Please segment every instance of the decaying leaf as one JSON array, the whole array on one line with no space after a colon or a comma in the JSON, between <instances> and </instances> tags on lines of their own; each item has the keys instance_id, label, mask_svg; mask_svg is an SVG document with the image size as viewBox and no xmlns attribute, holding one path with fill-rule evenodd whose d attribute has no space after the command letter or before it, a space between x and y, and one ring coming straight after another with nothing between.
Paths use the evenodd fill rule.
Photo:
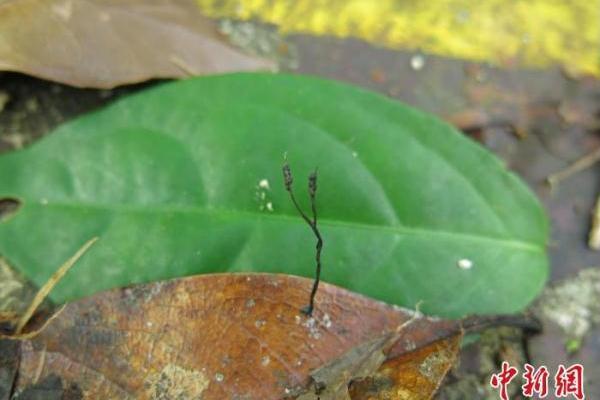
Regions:
<instances>
[{"instance_id":1,"label":"decaying leaf","mask_svg":"<svg viewBox=\"0 0 600 400\"><path fill-rule=\"evenodd\" d=\"M228 44L219 33L215 24L201 15L193 2L185 0L161 0L149 2L137 0L106 1L96 0L13 0L0 2L0 69L17 71L79 87L109 88L123 84L143 81L152 78L174 78L203 74L248 70L274 69L273 62L246 54Z\"/></svg>"},{"instance_id":2,"label":"decaying leaf","mask_svg":"<svg viewBox=\"0 0 600 400\"><path fill-rule=\"evenodd\" d=\"M454 360L462 330L460 322L435 319L369 299L332 285L324 284L318 292L313 318L300 313L311 288L311 280L285 275L255 274L218 274L197 276L109 291L69 304L34 337L20 342L20 363L13 390L18 396L36 390L57 390L73 398L96 399L197 399L427 399L431 397Z\"/></svg>"},{"instance_id":3,"label":"decaying leaf","mask_svg":"<svg viewBox=\"0 0 600 400\"><path fill-rule=\"evenodd\" d=\"M459 349L461 334L435 342L409 353L385 361L375 373L362 379L352 382L349 387L350 399L355 400L400 400L429 399L437 390L443 378L456 361Z\"/></svg>"}]
</instances>

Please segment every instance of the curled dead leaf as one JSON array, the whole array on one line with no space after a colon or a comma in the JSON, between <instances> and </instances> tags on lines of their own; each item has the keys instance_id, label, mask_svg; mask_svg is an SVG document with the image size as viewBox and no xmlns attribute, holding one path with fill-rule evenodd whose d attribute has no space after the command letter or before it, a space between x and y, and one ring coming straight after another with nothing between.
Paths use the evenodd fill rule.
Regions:
<instances>
[{"instance_id":1,"label":"curled dead leaf","mask_svg":"<svg viewBox=\"0 0 600 400\"><path fill-rule=\"evenodd\" d=\"M67 305L47 323L38 335L19 341L20 361L12 390L19 394L43 384L84 399L171 399L175 398L228 399L430 399L455 359L465 321L473 326L474 320L454 321L436 319L376 301L325 283L318 292L314 316L308 317L300 312L311 289L312 281L294 276L265 274L217 274L191 277L108 291Z\"/></svg>"},{"instance_id":2,"label":"curled dead leaf","mask_svg":"<svg viewBox=\"0 0 600 400\"><path fill-rule=\"evenodd\" d=\"M349 386L349 392L351 400L402 399L429 399L435 394L446 374L455 363L458 355L461 335L456 335L449 338L434 342L419 349L385 361L377 371L371 375L351 382Z\"/></svg>"},{"instance_id":3,"label":"curled dead leaf","mask_svg":"<svg viewBox=\"0 0 600 400\"><path fill-rule=\"evenodd\" d=\"M46 79L81 87L110 88L123 84L138 82L154 78L176 78L203 74L253 70L271 70L275 68L274 62L246 54L227 43L219 33L215 24L201 15L192 0L160 0L149 2L137 0L106 1L96 0L13 0L0 3L0 70L18 71Z\"/></svg>"}]
</instances>

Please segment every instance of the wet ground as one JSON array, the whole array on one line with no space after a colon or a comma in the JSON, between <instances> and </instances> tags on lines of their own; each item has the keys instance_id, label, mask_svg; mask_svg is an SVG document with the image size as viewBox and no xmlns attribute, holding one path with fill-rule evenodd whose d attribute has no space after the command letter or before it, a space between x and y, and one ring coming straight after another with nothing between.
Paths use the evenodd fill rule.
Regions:
<instances>
[{"instance_id":1,"label":"wet ground","mask_svg":"<svg viewBox=\"0 0 600 400\"><path fill-rule=\"evenodd\" d=\"M280 61L282 70L336 79L374 90L435 114L451 122L505 160L509 168L518 173L540 197L552 219L552 237L549 249L552 268L550 286L567 281L575 285L592 280L576 278L582 270L597 271L600 266L600 253L588 249L587 242L593 206L600 193L600 163L569 178L552 188L544 181L547 177L600 146L600 80L570 77L558 68L542 70L502 69L483 64L422 54L385 50L357 40L297 35L282 39L258 26L259 39L275 45L278 50L269 54ZM558 325L547 321L543 334L536 336L523 348L519 333L507 331L489 334L484 340L465 348L462 365L448 378L454 387L460 386L460 391L446 391L440 398L486 398L486 372L502 355L520 360L528 359L536 365L546 364L552 371L559 363L570 364L580 361L585 367L588 398L600 398L600 329L589 315L591 326L575 345ZM155 83L150 83L112 90L82 90L44 81L14 73L0 73L0 152L9 151L27 145L63 122L101 106L121 96ZM565 310L565 315L582 310L584 320L591 304L600 304L598 292L582 290L581 296L559 296L556 291L548 293L545 301ZM251 49L256 43L248 40L243 45ZM224 26L231 33L236 27ZM260 45L267 54L269 46Z\"/></svg>"}]
</instances>

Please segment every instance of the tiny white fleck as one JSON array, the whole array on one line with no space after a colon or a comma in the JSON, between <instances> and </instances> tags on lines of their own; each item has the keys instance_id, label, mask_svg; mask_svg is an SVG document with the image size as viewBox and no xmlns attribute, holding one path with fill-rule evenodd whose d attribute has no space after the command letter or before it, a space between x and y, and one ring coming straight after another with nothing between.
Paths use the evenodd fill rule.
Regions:
<instances>
[{"instance_id":1,"label":"tiny white fleck","mask_svg":"<svg viewBox=\"0 0 600 400\"><path fill-rule=\"evenodd\" d=\"M255 306L255 300L253 299L248 299L245 304L246 309L247 308L251 308Z\"/></svg>"},{"instance_id":2,"label":"tiny white fleck","mask_svg":"<svg viewBox=\"0 0 600 400\"><path fill-rule=\"evenodd\" d=\"M326 312L323 317L323 324L326 328L330 328L332 324L332 322L330 317Z\"/></svg>"},{"instance_id":3,"label":"tiny white fleck","mask_svg":"<svg viewBox=\"0 0 600 400\"><path fill-rule=\"evenodd\" d=\"M270 363L270 359L269 356L263 356L261 359L261 364L262 366L266 366Z\"/></svg>"},{"instance_id":4,"label":"tiny white fleck","mask_svg":"<svg viewBox=\"0 0 600 400\"><path fill-rule=\"evenodd\" d=\"M222 382L224 379L224 375L222 373L218 373L218 371L215 375L215 380L218 382Z\"/></svg>"},{"instance_id":5,"label":"tiny white fleck","mask_svg":"<svg viewBox=\"0 0 600 400\"><path fill-rule=\"evenodd\" d=\"M425 59L422 55L418 54L411 56L410 62L412 69L417 71L422 70L425 64Z\"/></svg>"},{"instance_id":6,"label":"tiny white fleck","mask_svg":"<svg viewBox=\"0 0 600 400\"><path fill-rule=\"evenodd\" d=\"M40 203L43 205L47 205L48 203L48 199L46 198L42 198L41 200L40 198Z\"/></svg>"},{"instance_id":7,"label":"tiny white fleck","mask_svg":"<svg viewBox=\"0 0 600 400\"><path fill-rule=\"evenodd\" d=\"M149 328L150 328L154 325L153 324L151 321L147 321L149 322L146 322L146 326Z\"/></svg>"},{"instance_id":8,"label":"tiny white fleck","mask_svg":"<svg viewBox=\"0 0 600 400\"><path fill-rule=\"evenodd\" d=\"M266 189L270 189L269 181L266 179L261 179L258 184L259 188Z\"/></svg>"},{"instance_id":9,"label":"tiny white fleck","mask_svg":"<svg viewBox=\"0 0 600 400\"><path fill-rule=\"evenodd\" d=\"M296 324L300 324L301 322L301 318L298 314L297 316L296 314L295 319Z\"/></svg>"},{"instance_id":10,"label":"tiny white fleck","mask_svg":"<svg viewBox=\"0 0 600 400\"><path fill-rule=\"evenodd\" d=\"M465 258L466 259L459 259L457 263L458 267L464 270L467 270L472 268L473 266L473 261Z\"/></svg>"},{"instance_id":11,"label":"tiny white fleck","mask_svg":"<svg viewBox=\"0 0 600 400\"><path fill-rule=\"evenodd\" d=\"M260 328L264 326L266 323L266 321L264 320L256 320L255 323L256 328Z\"/></svg>"},{"instance_id":12,"label":"tiny white fleck","mask_svg":"<svg viewBox=\"0 0 600 400\"><path fill-rule=\"evenodd\" d=\"M297 360L296 364L297 366L301 366L303 362L301 361L303 360L298 359L300 360Z\"/></svg>"},{"instance_id":13,"label":"tiny white fleck","mask_svg":"<svg viewBox=\"0 0 600 400\"><path fill-rule=\"evenodd\" d=\"M269 212L273 212L274 210L272 202L268 202L267 204L266 202L266 208Z\"/></svg>"},{"instance_id":14,"label":"tiny white fleck","mask_svg":"<svg viewBox=\"0 0 600 400\"><path fill-rule=\"evenodd\" d=\"M312 317L311 317L304 323L302 325L307 328L309 333L309 337L313 338L314 339L319 339L321 336L316 319Z\"/></svg>"},{"instance_id":15,"label":"tiny white fleck","mask_svg":"<svg viewBox=\"0 0 600 400\"><path fill-rule=\"evenodd\" d=\"M285 388L284 392L286 393L284 394L290 394L291 392L292 391L288 388Z\"/></svg>"},{"instance_id":16,"label":"tiny white fleck","mask_svg":"<svg viewBox=\"0 0 600 400\"><path fill-rule=\"evenodd\" d=\"M352 154L353 157L356 158L358 157L358 153L355 151L353 151Z\"/></svg>"}]
</instances>

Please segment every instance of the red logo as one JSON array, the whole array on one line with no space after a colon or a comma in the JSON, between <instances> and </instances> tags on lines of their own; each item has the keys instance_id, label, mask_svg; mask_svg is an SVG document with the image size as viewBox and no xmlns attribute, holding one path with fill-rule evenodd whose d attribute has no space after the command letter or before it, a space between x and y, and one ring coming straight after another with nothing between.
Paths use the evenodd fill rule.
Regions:
<instances>
[{"instance_id":1,"label":"red logo","mask_svg":"<svg viewBox=\"0 0 600 400\"><path fill-rule=\"evenodd\" d=\"M584 400L585 398L583 387L584 375L584 367L580 364L575 364L567 368L560 364L554 377L554 393L556 398L572 397L578 400ZM525 370L522 375L524 383L521 387L523 397L531 398L535 396L540 399L546 398L549 392L549 372L547 366L542 366L537 368L529 364L524 364ZM509 400L508 390L508 386L511 382L518 374L518 369L514 367L510 366L507 361L502 362L501 371L491 376L490 380L490 384L493 388L498 389L501 400Z\"/></svg>"},{"instance_id":2,"label":"red logo","mask_svg":"<svg viewBox=\"0 0 600 400\"><path fill-rule=\"evenodd\" d=\"M502 364L501 372L492 375L490 381L491 386L494 388L500 389L500 396L502 400L509 400L507 389L508 385L515 377L518 373L517 368L510 366L508 362L504 361Z\"/></svg>"},{"instance_id":3,"label":"red logo","mask_svg":"<svg viewBox=\"0 0 600 400\"><path fill-rule=\"evenodd\" d=\"M585 398L583 391L583 377L584 369L582 365L578 364L575 364L567 369L563 365L559 365L558 370L555 376L555 397L566 397L572 394L576 399L581 400Z\"/></svg>"},{"instance_id":4,"label":"red logo","mask_svg":"<svg viewBox=\"0 0 600 400\"><path fill-rule=\"evenodd\" d=\"M548 393L548 382L549 374L548 369L544 366L542 366L538 369L529 364L525 364L525 371L523 375L525 382L522 386L522 394L527 397L533 397L536 393L541 398L545 398Z\"/></svg>"}]
</instances>

